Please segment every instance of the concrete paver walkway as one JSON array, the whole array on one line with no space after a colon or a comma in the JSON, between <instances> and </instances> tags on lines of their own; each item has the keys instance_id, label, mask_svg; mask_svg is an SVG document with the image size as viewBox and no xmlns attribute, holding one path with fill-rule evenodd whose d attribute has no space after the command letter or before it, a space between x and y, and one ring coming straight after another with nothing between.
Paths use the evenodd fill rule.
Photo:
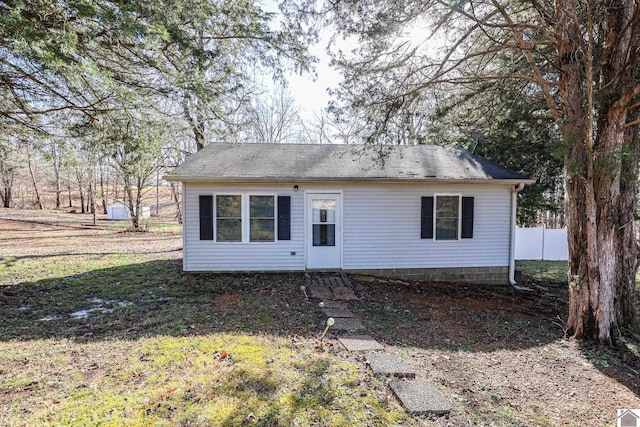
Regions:
<instances>
[{"instance_id":1,"label":"concrete paver walkway","mask_svg":"<svg viewBox=\"0 0 640 427\"><path fill-rule=\"evenodd\" d=\"M425 380L415 379L416 373L397 354L375 353L379 351L384 351L384 346L368 335L338 336L338 340L349 352L369 352L365 357L374 374L387 375L406 379L389 382L389 386L408 413L413 414L426 414L443 415L449 413L452 408L451 403L441 395L435 387ZM334 319L333 329L341 331L356 331L365 329L362 323L348 308L346 301L358 300L351 287L351 283L345 273L331 275L324 273L318 275L306 274L306 288L312 298L321 300L322 311L326 316Z\"/></svg>"}]
</instances>

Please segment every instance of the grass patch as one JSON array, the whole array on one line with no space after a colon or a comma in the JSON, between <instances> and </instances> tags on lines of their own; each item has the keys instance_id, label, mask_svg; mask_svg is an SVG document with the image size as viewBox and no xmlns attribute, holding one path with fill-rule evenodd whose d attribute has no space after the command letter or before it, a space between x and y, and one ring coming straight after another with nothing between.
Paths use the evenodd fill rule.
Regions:
<instances>
[{"instance_id":1,"label":"grass patch","mask_svg":"<svg viewBox=\"0 0 640 427\"><path fill-rule=\"evenodd\" d=\"M516 269L522 271L523 275L527 275L539 281L567 282L567 261L542 261L518 260L516 263Z\"/></svg>"},{"instance_id":2,"label":"grass patch","mask_svg":"<svg viewBox=\"0 0 640 427\"><path fill-rule=\"evenodd\" d=\"M13 373L3 383L3 393L21 397L12 400L4 409L6 424L53 425L120 425L124 426L177 425L263 426L268 425L356 425L363 422L369 425L388 425L407 418L397 405L390 408L380 402L375 393L384 385L368 378L361 364L339 361L331 354L293 343L290 339L232 334L211 334L198 337L156 337L130 341L117 341L81 345L68 340L19 343L3 343L3 347L20 346L35 349L47 347L47 351L35 351L28 360L12 358L3 362L5 366L23 365L20 369L39 374L35 377ZM221 350L227 355L220 358Z\"/></svg>"},{"instance_id":3,"label":"grass patch","mask_svg":"<svg viewBox=\"0 0 640 427\"><path fill-rule=\"evenodd\" d=\"M242 426L295 425L395 425L408 417L396 402L378 398L387 390L383 380L372 378L363 363L337 357L329 347L319 346L316 337L322 331L322 318L315 304L306 301L299 292L304 275L252 274L237 275L189 274L181 272L181 260L165 254L97 254L65 256L54 255L38 257L21 256L6 262L0 272L0 335L0 398L3 403L3 425L86 425L141 426L197 425Z\"/></svg>"}]
</instances>

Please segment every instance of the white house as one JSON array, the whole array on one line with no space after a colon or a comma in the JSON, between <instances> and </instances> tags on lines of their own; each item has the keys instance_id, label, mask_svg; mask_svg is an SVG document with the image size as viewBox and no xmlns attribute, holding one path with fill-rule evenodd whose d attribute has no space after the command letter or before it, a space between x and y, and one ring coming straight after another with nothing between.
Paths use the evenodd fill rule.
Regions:
<instances>
[{"instance_id":1,"label":"white house","mask_svg":"<svg viewBox=\"0 0 640 427\"><path fill-rule=\"evenodd\" d=\"M514 225L516 193L532 180L464 150L425 145L388 147L366 150L359 146L292 144L212 144L199 151L164 179L183 182L183 267L185 271L275 271L338 270L396 277L493 283L513 282ZM376 157L379 150L385 150L382 156Z\"/></svg>"}]
</instances>

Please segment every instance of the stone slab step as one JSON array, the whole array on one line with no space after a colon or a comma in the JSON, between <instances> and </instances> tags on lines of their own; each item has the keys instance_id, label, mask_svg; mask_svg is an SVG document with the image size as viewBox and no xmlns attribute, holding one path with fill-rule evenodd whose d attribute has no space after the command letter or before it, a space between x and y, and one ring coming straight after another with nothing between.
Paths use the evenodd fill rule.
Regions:
<instances>
[{"instance_id":1,"label":"stone slab step","mask_svg":"<svg viewBox=\"0 0 640 427\"><path fill-rule=\"evenodd\" d=\"M334 299L339 300L356 300L358 299L351 288L344 286L331 286L331 290L334 296Z\"/></svg>"},{"instance_id":2,"label":"stone slab step","mask_svg":"<svg viewBox=\"0 0 640 427\"><path fill-rule=\"evenodd\" d=\"M307 287L307 291L309 292L309 296L314 299L327 300L333 300L334 296L329 287L316 285L312 285Z\"/></svg>"},{"instance_id":3,"label":"stone slab step","mask_svg":"<svg viewBox=\"0 0 640 427\"><path fill-rule=\"evenodd\" d=\"M444 415L449 413L452 409L452 404L445 398L440 393L432 384L427 381L421 380L399 380L393 381L389 384L394 393L408 413L412 415Z\"/></svg>"},{"instance_id":4,"label":"stone slab step","mask_svg":"<svg viewBox=\"0 0 640 427\"><path fill-rule=\"evenodd\" d=\"M340 318L354 318L355 316L350 310L341 308L325 308L321 311L323 311L327 317Z\"/></svg>"},{"instance_id":5,"label":"stone slab step","mask_svg":"<svg viewBox=\"0 0 640 427\"><path fill-rule=\"evenodd\" d=\"M412 379L415 378L415 373L397 354L379 353L370 353L366 355L366 360L372 369L374 374L392 376L400 378L408 378Z\"/></svg>"},{"instance_id":6,"label":"stone slab step","mask_svg":"<svg viewBox=\"0 0 640 427\"><path fill-rule=\"evenodd\" d=\"M365 330L364 326L360 320L356 318L334 318L335 322L331 329L335 330L346 331Z\"/></svg>"},{"instance_id":7,"label":"stone slab step","mask_svg":"<svg viewBox=\"0 0 640 427\"><path fill-rule=\"evenodd\" d=\"M333 309L346 309L348 308L347 303L343 301L339 301L331 299L326 300L322 301L323 305L321 306L322 308Z\"/></svg>"},{"instance_id":8,"label":"stone slab step","mask_svg":"<svg viewBox=\"0 0 640 427\"><path fill-rule=\"evenodd\" d=\"M383 350L385 348L372 337L368 335L355 335L351 336L342 336L337 338L338 340L348 351L357 352Z\"/></svg>"}]
</instances>

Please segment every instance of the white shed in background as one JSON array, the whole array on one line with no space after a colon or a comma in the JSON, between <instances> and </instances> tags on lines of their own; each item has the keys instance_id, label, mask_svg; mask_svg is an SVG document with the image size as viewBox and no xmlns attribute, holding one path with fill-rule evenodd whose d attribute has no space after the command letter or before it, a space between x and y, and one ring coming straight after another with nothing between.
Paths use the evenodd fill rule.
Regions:
<instances>
[{"instance_id":1,"label":"white shed in background","mask_svg":"<svg viewBox=\"0 0 640 427\"><path fill-rule=\"evenodd\" d=\"M121 202L116 202L107 206L107 220L126 220L130 219L130 212L129 207L125 204Z\"/></svg>"}]
</instances>

